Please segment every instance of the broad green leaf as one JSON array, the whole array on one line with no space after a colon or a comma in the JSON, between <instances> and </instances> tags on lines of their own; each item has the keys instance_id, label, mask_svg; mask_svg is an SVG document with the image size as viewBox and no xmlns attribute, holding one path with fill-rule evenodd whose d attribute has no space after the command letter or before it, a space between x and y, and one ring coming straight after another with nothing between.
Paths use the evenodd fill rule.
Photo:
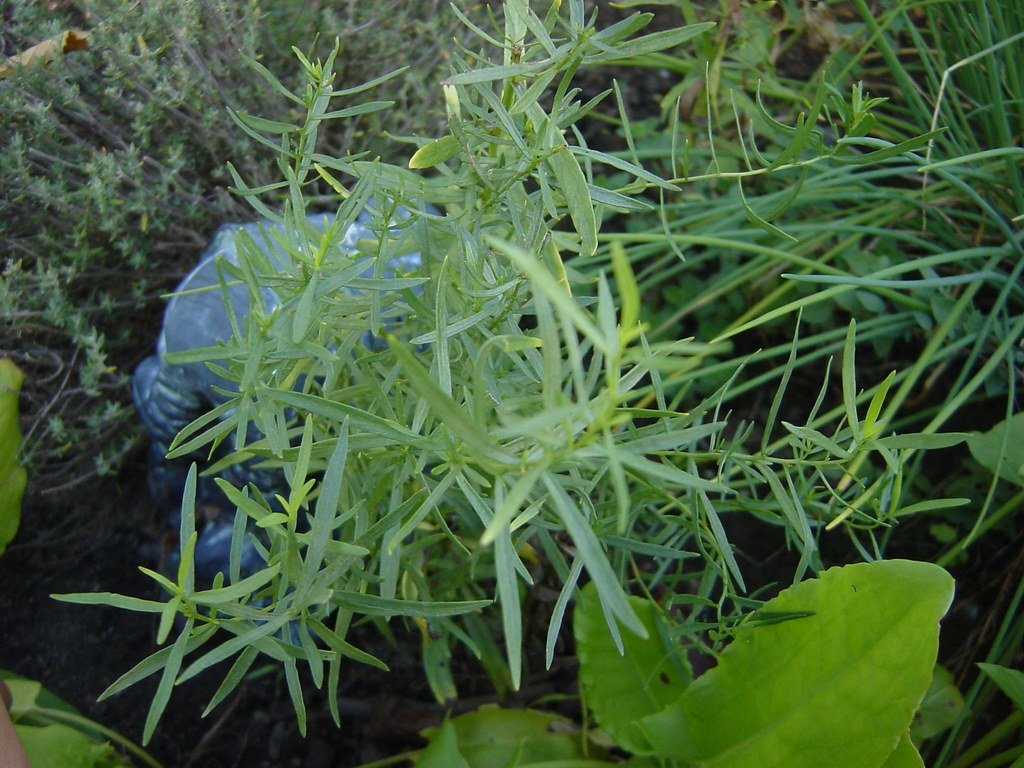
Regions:
<instances>
[{"instance_id":1,"label":"broad green leaf","mask_svg":"<svg viewBox=\"0 0 1024 768\"><path fill-rule=\"evenodd\" d=\"M447 723L456 738L455 749L444 754L460 754L469 768L495 768L512 765L525 767L537 764L553 764L557 761L581 760L585 758L579 735L567 730L568 722L559 716L529 709L505 709L489 704L477 710L451 719ZM438 736L450 744L451 732L444 734L442 730L431 729L423 734L433 742ZM417 762L417 766L438 766L461 765L458 763L425 763ZM513 762L513 755L519 758Z\"/></svg>"},{"instance_id":2,"label":"broad green leaf","mask_svg":"<svg viewBox=\"0 0 1024 768\"><path fill-rule=\"evenodd\" d=\"M988 432L971 436L968 441L968 446L974 459L991 472L995 473L998 469L999 477L1024 486L1024 413L1019 413L1002 422Z\"/></svg>"},{"instance_id":3,"label":"broad green leaf","mask_svg":"<svg viewBox=\"0 0 1024 768\"><path fill-rule=\"evenodd\" d=\"M4 552L6 546L16 535L20 521L22 499L27 480L27 473L20 463L19 454L22 438L19 426L18 405L18 395L23 379L22 373L14 363L3 358L0 362L0 555Z\"/></svg>"},{"instance_id":4,"label":"broad green leaf","mask_svg":"<svg viewBox=\"0 0 1024 768\"><path fill-rule=\"evenodd\" d=\"M586 695L586 702L599 726L609 733L617 745L630 752L649 753L652 748L636 723L641 717L659 712L677 700L692 680L680 646L668 639L667 631L655 605L649 600L630 596L629 600L636 614L647 631L647 638L643 639L629 632L621 636L624 653L620 653L607 625L597 592L592 583L582 589L582 597L576 604L573 623L579 664L579 676Z\"/></svg>"},{"instance_id":5,"label":"broad green leaf","mask_svg":"<svg viewBox=\"0 0 1024 768\"><path fill-rule=\"evenodd\" d=\"M1013 703L1018 710L1024 713L1024 671L1016 670L994 664L981 663L977 664L987 676L992 679Z\"/></svg>"},{"instance_id":6,"label":"broad green leaf","mask_svg":"<svg viewBox=\"0 0 1024 768\"><path fill-rule=\"evenodd\" d=\"M442 726L434 732L427 747L420 754L414 764L420 768L472 768L458 749L458 735L450 720L446 719Z\"/></svg>"},{"instance_id":7,"label":"broad green leaf","mask_svg":"<svg viewBox=\"0 0 1024 768\"><path fill-rule=\"evenodd\" d=\"M130 763L118 757L110 743L96 743L82 732L61 724L51 724L43 726L19 725L13 728L24 749L32 768L115 768L119 766L129 766Z\"/></svg>"},{"instance_id":8,"label":"broad green leaf","mask_svg":"<svg viewBox=\"0 0 1024 768\"><path fill-rule=\"evenodd\" d=\"M918 752L909 735L905 734L900 740L893 751L882 765L881 768L924 768L924 764Z\"/></svg>"},{"instance_id":9,"label":"broad green leaf","mask_svg":"<svg viewBox=\"0 0 1024 768\"><path fill-rule=\"evenodd\" d=\"M934 669L931 683L915 715L910 730L910 736L915 745L923 741L947 730L955 723L960 712L964 705L964 699L954 682L952 674L938 663Z\"/></svg>"},{"instance_id":10,"label":"broad green leaf","mask_svg":"<svg viewBox=\"0 0 1024 768\"><path fill-rule=\"evenodd\" d=\"M38 700L43 692L43 687L38 681L26 679L13 679L4 675L4 679L12 696L12 702L9 710L12 720L16 721L32 711L38 706Z\"/></svg>"},{"instance_id":11,"label":"broad green leaf","mask_svg":"<svg viewBox=\"0 0 1024 768\"><path fill-rule=\"evenodd\" d=\"M938 649L938 623L951 602L954 583L946 572L934 564L897 560L856 564L828 570L819 577L787 589L764 605L765 612L814 615L771 624L741 628L714 668L690 685L676 704L639 722L658 755L718 768L858 768L882 765L908 731L913 715L928 687Z\"/></svg>"}]
</instances>

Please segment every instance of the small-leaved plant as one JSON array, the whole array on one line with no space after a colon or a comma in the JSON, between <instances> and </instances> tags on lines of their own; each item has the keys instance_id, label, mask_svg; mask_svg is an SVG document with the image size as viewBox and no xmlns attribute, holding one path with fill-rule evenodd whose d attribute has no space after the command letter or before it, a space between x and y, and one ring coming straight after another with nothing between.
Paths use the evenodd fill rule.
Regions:
<instances>
[{"instance_id":1,"label":"small-leaved plant","mask_svg":"<svg viewBox=\"0 0 1024 768\"><path fill-rule=\"evenodd\" d=\"M288 492L217 482L236 509L229 569L209 589L196 586L195 468L186 486L181 519L181 561L175 579L147 570L167 595L163 602L111 594L69 595L66 599L158 614L161 649L114 682L105 697L160 672L143 739L149 740L175 684L234 659L207 712L233 691L261 654L281 664L302 731L306 721L300 670L327 693L336 722L339 678L346 659L385 668L386 664L350 642L350 627L401 617L419 631L426 677L439 700L457 695L448 663L456 642L478 657L497 688L518 687L524 671L522 591L539 578L560 590L547 626L546 655L550 663L565 613L586 573L617 645L621 627L641 637L648 633L626 590L693 580L699 585L691 618L711 606L714 626L728 626L745 585L720 515L743 511L778 525L800 554L797 577L820 566L816 537L826 522L853 524L862 516L856 500L889 519L898 502L898 451L917 443L886 443L878 417L885 386L860 417L852 356L844 364L845 419L831 435L795 427L776 444L768 445L788 376L782 380L760 450L746 450L748 429L726 438L721 391L682 410L668 407L661 377L684 376L704 358L707 346L688 340L648 341L640 321L642 300L627 251L612 245L609 270L590 277L571 266L597 252L603 218L652 209L661 194L676 192L687 179L664 180L631 159L589 148L578 125L613 89L584 101L572 78L580 67L622 61L684 44L709 24L641 35L651 16L640 12L600 31L579 0L538 15L525 0L507 0L501 29L486 31L463 19L485 50L456 52L443 92L448 122L444 136L420 144L408 163L399 166L356 154L338 157L318 152L317 135L325 121L388 107L381 100L332 110L332 98L355 96L384 81L335 89L331 56L321 63L297 54L308 81L303 93L292 92L261 67L272 89L304 110L297 124L236 114L241 129L277 154L282 179L253 188L232 168L236 188L269 223L284 265L278 269L250 237L239 235L239 266L223 263L224 281L247 285L253 310L224 344L175 356L171 362L205 361L238 388L177 436L169 457L187 457L229 442L235 449L209 471L244 460L282 471ZM865 490L847 470L871 451L887 456L886 484ZM789 159L811 151L822 161L841 150L801 126ZM308 224L309 198L327 188L334 196L333 221L322 231ZM374 236L346 244L343 237L364 209ZM263 564L254 574L241 572L242 550L248 540ZM613 171L622 183L602 187L594 181L598 168ZM268 288L279 298L271 307L262 301ZM769 484L767 502L750 491Z\"/></svg>"}]
</instances>

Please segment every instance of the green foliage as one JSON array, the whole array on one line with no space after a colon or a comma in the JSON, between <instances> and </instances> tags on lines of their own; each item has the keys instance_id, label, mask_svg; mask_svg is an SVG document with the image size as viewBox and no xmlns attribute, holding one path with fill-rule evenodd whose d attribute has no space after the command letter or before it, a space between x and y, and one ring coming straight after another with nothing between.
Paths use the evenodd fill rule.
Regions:
<instances>
[{"instance_id":1,"label":"green foliage","mask_svg":"<svg viewBox=\"0 0 1024 768\"><path fill-rule=\"evenodd\" d=\"M39 682L18 677L1 669L0 676L7 684L13 696L10 712L16 733L33 768L130 768L137 764L115 748L112 742L133 755L140 764L161 768L160 764L145 752L117 733L84 717L68 704L43 687Z\"/></svg>"},{"instance_id":2,"label":"green foliage","mask_svg":"<svg viewBox=\"0 0 1024 768\"><path fill-rule=\"evenodd\" d=\"M619 746L633 753L650 753L651 746L637 722L645 716L657 713L676 701L692 681L692 673L676 642L670 638L668 623L653 602L633 596L630 600L646 631L646 639L631 633L613 636L609 630L599 598L592 585L587 585L575 607L573 625L580 668L579 673L586 703L595 720Z\"/></svg>"},{"instance_id":3,"label":"green foliage","mask_svg":"<svg viewBox=\"0 0 1024 768\"><path fill-rule=\"evenodd\" d=\"M625 653L616 659L586 650L594 647L613 652L615 641L592 596L578 604L575 630L580 652L580 676L586 699L597 722L621 749L655 756L634 758L629 764L659 766L807 766L836 765L897 767L923 765L907 731L928 687L938 648L938 624L952 600L953 580L933 564L893 560L832 568L816 578L790 588L766 603L738 631L713 668L687 685L669 703L650 696L653 690L664 673L685 663L681 646L624 638ZM452 759L451 765L530 765L513 757L510 743L494 744L495 734L509 733L516 718L526 713L490 710L484 750L475 760L454 761L471 742L458 716L439 731L425 734L432 740L415 764L431 766L430 760ZM646 601L651 628L671 618L652 602ZM595 750L579 765L611 765ZM629 686L608 680L617 673L639 684Z\"/></svg>"},{"instance_id":4,"label":"green foliage","mask_svg":"<svg viewBox=\"0 0 1024 768\"><path fill-rule=\"evenodd\" d=\"M949 730L956 721L964 706L964 699L954 681L952 674L944 667L937 664L934 669L931 683L914 717L914 721L910 729L910 735L914 745L919 745L925 740Z\"/></svg>"},{"instance_id":5,"label":"green foliage","mask_svg":"<svg viewBox=\"0 0 1024 768\"><path fill-rule=\"evenodd\" d=\"M976 461L995 475L1018 485L1024 486L1024 414L1019 413L995 425L989 432L973 435L968 443L972 455Z\"/></svg>"},{"instance_id":6,"label":"green foliage","mask_svg":"<svg viewBox=\"0 0 1024 768\"><path fill-rule=\"evenodd\" d=\"M629 60L685 43L709 29L705 23L640 36L651 16L638 13L599 31L574 1L564 19L556 2L543 18L522 1L506 3L503 30L491 34L464 20L487 51L457 54L443 91L449 126L443 136L422 141L406 166L319 151L318 137L333 119L387 109L388 102L369 101L338 109L335 104L386 80L336 89L332 71L338 49L322 61L297 54L307 85L295 91L261 68L271 90L303 109L288 122L235 112L241 131L276 154L281 181L259 185L232 165L235 189L278 228L274 237L288 263L278 271L250 238L240 236L238 268L225 264L225 279L243 282L253 297L273 288L281 302L271 313L256 307L229 342L172 357L172 362L206 360L238 387L228 400L181 432L169 456L185 458L229 440L235 450L210 471L244 459L282 470L290 490L279 497L217 481L236 509L231 565L210 589L195 588L192 558L196 535L193 470L183 502L181 565L175 579L147 571L165 595L163 602L116 595L65 595L63 599L161 614L158 641L169 644L114 682L104 696L161 673L143 738L148 741L175 685L229 659L234 660L209 708L224 700L262 654L281 664L302 731L306 717L301 678L326 687L333 715L344 658L387 668L346 638L352 625L401 618L419 633L427 681L440 701L457 694L448 661L457 642L479 658L498 689L518 686L524 674L522 595L540 576L560 592L546 635L548 661L584 570L613 638L627 629L656 645L648 607L639 613L627 587L673 589L696 577L700 586L676 632L697 645L721 643L753 605L723 517L743 515L776 525L798 555L794 580L822 567L817 539L829 530L889 529L906 513L900 490L907 461L917 451L957 445L964 434L893 433L883 413L898 373L862 392L856 379L856 323L829 337L843 353L841 404L819 415L828 381L809 412L780 419L791 375L802 363L800 337L782 348L786 359L758 446L743 423L728 432L723 410L737 388L730 379L713 391L686 397L708 355L729 352L729 345L647 338L637 255L620 246L632 237L601 232L606 218L652 208L647 199L672 194L701 179L734 186L742 204L737 215L757 231L776 238L780 231L742 195L746 180L836 164L843 168L891 160L924 144L920 137L858 153L872 101L855 88L849 105L833 100L855 123L853 136L834 123L830 140L817 126L830 92L819 87L809 114L773 128L783 139L773 160L752 145L742 171L723 170L716 161L701 174L683 158L664 179L633 157L618 157L587 146L584 119L614 88L583 103L571 79L582 66ZM336 196L316 198L337 213L325 233L310 229L306 216L311 195L325 182ZM343 245L340 238L368 205L374 237ZM248 535L265 565L243 579L239 553ZM388 270L396 258L421 253L422 267ZM677 237L666 230L656 235L661 246ZM858 473L864 464L880 467L871 477ZM504 656L492 638L501 628ZM643 738L625 723L626 739Z\"/></svg>"},{"instance_id":7,"label":"green foliage","mask_svg":"<svg viewBox=\"0 0 1024 768\"><path fill-rule=\"evenodd\" d=\"M246 60L277 68L289 58L292 44L304 45L325 28L344 40L343 77L368 80L389 67L390 52L398 49L425 79L443 64L436 45L451 38L452 25L435 13L436 0L338 4L319 0L262 5L221 0L160 0L132 5L115 0L50 4L16 0L4 4L4 54L18 54L75 28L87 34L83 50L71 50L47 63L11 67L0 82L0 130L5 146L0 167L0 354L14 358L27 374L25 412L32 424L25 450L40 488L69 487L87 478L114 472L135 440L125 377L155 336L162 294L193 264L210 232L225 222L250 217L246 207L225 191L231 179L223 164L227 158L258 184L273 177L273 166L254 155L251 141L228 120L224 106L290 120L293 115ZM439 117L423 99L421 82L410 76L392 95L403 108L359 118L321 138L337 151L357 140L368 147L383 147L382 128L399 135Z\"/></svg>"},{"instance_id":8,"label":"green foliage","mask_svg":"<svg viewBox=\"0 0 1024 768\"><path fill-rule=\"evenodd\" d=\"M0 359L0 555L17 533L21 514L21 501L28 473L22 464L20 448L22 440L19 422L18 396L23 378L21 371L10 360Z\"/></svg>"},{"instance_id":9,"label":"green foliage","mask_svg":"<svg viewBox=\"0 0 1024 768\"><path fill-rule=\"evenodd\" d=\"M985 674L994 681L1019 711L1024 712L1024 672L992 664L980 664L979 666Z\"/></svg>"},{"instance_id":10,"label":"green foliage","mask_svg":"<svg viewBox=\"0 0 1024 768\"><path fill-rule=\"evenodd\" d=\"M766 603L756 617L804 617L739 630L715 667L693 683L673 706L640 722L657 755L682 762L727 766L860 766L881 765L908 730L913 716L929 684L938 649L938 622L952 601L953 579L935 565L905 561L881 561L830 569L816 579L792 587Z\"/></svg>"},{"instance_id":11,"label":"green foliage","mask_svg":"<svg viewBox=\"0 0 1024 768\"><path fill-rule=\"evenodd\" d=\"M582 768L593 765L606 765L605 761L587 760L590 751L595 758L604 752L592 744L588 750L581 742L580 735L567 719L539 711L503 709L496 706L485 706L473 712L447 720L437 729L428 729L425 734L431 742L420 754L414 763L420 768L489 768L497 765L521 767L570 765Z\"/></svg>"},{"instance_id":12,"label":"green foliage","mask_svg":"<svg viewBox=\"0 0 1024 768\"><path fill-rule=\"evenodd\" d=\"M633 408L640 384L658 368L685 365L688 347L644 345L631 273L623 257L614 269L620 295L635 297L619 311L608 279L571 287L561 251L591 252L597 243L597 198L628 209L630 196L665 182L626 162L634 181L606 192L587 180L591 163L607 162L602 153L567 143L561 134L589 111L568 83L578 67L684 42L694 29L631 38L650 18L642 15L599 32L581 23L574 5L568 22L516 5L506 17L506 39L523 40L527 25L542 43L520 50L516 42L499 50L511 63L477 58L473 69L459 59L444 88L451 132L462 148L454 163L429 180L399 166L316 153L316 137L324 121L351 113L331 109L331 101L370 87L333 88L334 52L323 63L298 56L309 83L301 93L290 92L266 72L274 89L306 108L300 121L289 124L236 115L240 126L277 150L284 183L257 189L233 170L237 189L282 228L281 246L291 262L276 275L251 240L240 242L240 267L231 274L257 294L271 285L281 298L281 311L251 313L246 328L211 356L240 387L237 396L181 432L169 455L181 457L234 433L237 459L254 456L283 469L290 487L287 498L265 499L258 489L219 484L238 509L231 572L211 590L196 590L193 581L194 512L188 488L182 518L182 561L176 582L151 573L168 595L166 604L116 596L64 596L73 600L163 613L161 640L167 638L175 612L187 620L177 640L113 684L108 695L148 674L163 671L143 740L148 739L175 683L238 655L214 704L234 688L260 652L283 663L301 728L305 710L297 679L300 659L317 686L326 681L334 702L343 657L384 666L344 640L351 623L407 615L422 632L424 657L439 699L454 692L447 664L451 639L465 643L476 654L493 646L480 619L458 620L491 603L495 584L509 665L485 663L500 684L518 686L522 672L520 583L533 581L522 559L539 550L562 585L562 611L585 568L615 622L643 631L616 574L639 526L671 490L729 493L721 484L659 458L708 434L686 415ZM304 193L317 176L328 181L343 199L325 236L308 231ZM247 519L262 534L257 543L267 568L242 580L237 559ZM343 249L337 241L373 197L375 239ZM422 254L423 269L386 277L383 266L414 250ZM235 637L185 662L222 630ZM549 108L539 102L543 86L560 82ZM363 346L366 332L387 337L387 345ZM446 204L443 218L424 209L424 201ZM410 211L408 219L391 229L398 204ZM259 198L267 190L284 211L278 214ZM251 419L265 437L247 443ZM560 535L573 542L572 553L562 553ZM642 490L636 502L629 500L630 483ZM556 639L561 620L552 622L549 645ZM575 234L556 228L571 221ZM674 532L691 524L668 522Z\"/></svg>"}]
</instances>

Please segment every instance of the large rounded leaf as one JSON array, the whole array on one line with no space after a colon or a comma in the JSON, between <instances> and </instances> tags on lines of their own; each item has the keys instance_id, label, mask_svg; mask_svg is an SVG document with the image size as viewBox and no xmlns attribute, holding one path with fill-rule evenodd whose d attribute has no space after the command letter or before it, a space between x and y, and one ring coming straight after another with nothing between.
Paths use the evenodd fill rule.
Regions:
<instances>
[{"instance_id":1,"label":"large rounded leaf","mask_svg":"<svg viewBox=\"0 0 1024 768\"><path fill-rule=\"evenodd\" d=\"M595 586L591 582L583 590L574 612L574 634L576 638L580 680L586 695L586 701L596 721L613 739L617 745L631 752L650 752L650 746L635 721L645 716L659 712L678 699L692 679L680 646L669 641L654 604L641 598L629 597L632 608L647 631L647 638L642 638L628 631L620 632L623 649L621 654L612 636Z\"/></svg>"},{"instance_id":2,"label":"large rounded leaf","mask_svg":"<svg viewBox=\"0 0 1024 768\"><path fill-rule=\"evenodd\" d=\"M1019 413L998 424L988 432L974 435L968 440L968 445L974 459L994 474L998 470L999 476L1024 487L1024 413Z\"/></svg>"},{"instance_id":3,"label":"large rounded leaf","mask_svg":"<svg viewBox=\"0 0 1024 768\"><path fill-rule=\"evenodd\" d=\"M907 732L914 714L928 687L937 653L939 621L952 601L953 580L944 570L932 564L903 561L886 561L829 569L818 579L795 585L764 605L764 613L813 613L803 618L742 629L720 658L718 666L696 680L673 706L640 722L657 755L700 766L738 768L878 768L885 763Z\"/></svg>"},{"instance_id":4,"label":"large rounded leaf","mask_svg":"<svg viewBox=\"0 0 1024 768\"><path fill-rule=\"evenodd\" d=\"M421 768L455 768L460 765L469 768L527 768L535 764L554 765L562 761L576 765L601 765L599 748L591 748L591 761L586 760L579 734L572 732L569 722L559 716L529 709L506 709L495 706L484 706L472 712L452 718L440 729L430 729L423 734L431 741L415 764Z\"/></svg>"}]
</instances>

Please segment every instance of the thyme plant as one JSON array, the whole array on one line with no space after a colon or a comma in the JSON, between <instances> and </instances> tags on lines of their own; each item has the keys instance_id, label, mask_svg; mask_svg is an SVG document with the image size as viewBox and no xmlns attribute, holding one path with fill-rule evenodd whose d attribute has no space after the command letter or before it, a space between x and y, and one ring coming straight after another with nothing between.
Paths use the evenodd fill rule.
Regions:
<instances>
[{"instance_id":1,"label":"thyme plant","mask_svg":"<svg viewBox=\"0 0 1024 768\"><path fill-rule=\"evenodd\" d=\"M183 499L180 566L175 579L147 571L166 593L165 602L102 593L64 598L160 614L158 642L173 641L118 679L104 696L161 672L143 738L148 741L175 684L234 658L209 708L224 700L262 654L281 664L302 731L306 721L299 669L318 687L325 685L335 721L339 680L345 660L387 666L349 641L356 622L380 624L400 616L419 631L426 677L439 700L457 694L448 661L457 642L479 658L497 687L518 686L524 671L522 591L539 578L560 585L546 635L549 663L566 610L584 576L593 584L612 632L646 633L627 596L626 584L684 578L693 560L703 601L719 583L723 602L743 590L743 580L719 513L739 509L779 522L801 553L801 572L820 566L814 533L831 518L827 502L805 512L792 478L804 470L808 481L831 477L830 494L852 460L881 446L872 403L867 423L858 419L851 358L847 378L849 420L834 436L796 428L780 451L737 452L745 434L725 438L720 393L681 411L667 406L662 376L683 376L703 359L707 346L690 340L647 341L640 319L642 297L625 249L612 246L609 270L588 278L570 265L595 254L604 217L653 209L660 193L677 191L685 179L664 180L634 161L589 148L578 126L612 89L584 101L572 78L580 67L625 60L684 44L710 24L641 35L651 16L640 12L600 31L578 0L537 15L526 0L507 0L501 26L491 33L462 18L484 50L459 49L443 91L449 129L440 138L422 142L405 166L354 154L338 157L318 152L317 136L326 121L389 107L383 100L332 110L332 99L356 96L388 78L344 89L334 87L333 54L321 63L296 53L308 80L303 93L294 93L260 67L271 88L303 110L299 123L235 114L239 127L278 156L282 180L253 188L232 168L236 189L270 222L285 265L279 270L250 238L239 236L239 267L224 263L224 285L238 280L250 289L252 312L228 342L175 357L176 362L205 361L238 387L225 402L181 432L168 456L186 457L231 441L235 450L209 471L242 460L281 470L289 491L272 497L259 488L217 481L236 509L230 568L208 589L197 589L191 558L196 539L194 467ZM308 225L309 199L326 185L333 193L335 220L323 233ZM771 508L723 482L726 473L771 484L779 508ZM789 161L808 146L825 160L835 151L801 126ZM366 208L376 237L347 244L343 235ZM241 550L248 538L265 565L254 574L241 573ZM422 266L395 274L389 266L411 252L421 254ZM594 183L601 166L622 180L613 188ZM261 301L268 288L280 298L272 310ZM653 558L658 565L645 575L636 558Z\"/></svg>"}]
</instances>

